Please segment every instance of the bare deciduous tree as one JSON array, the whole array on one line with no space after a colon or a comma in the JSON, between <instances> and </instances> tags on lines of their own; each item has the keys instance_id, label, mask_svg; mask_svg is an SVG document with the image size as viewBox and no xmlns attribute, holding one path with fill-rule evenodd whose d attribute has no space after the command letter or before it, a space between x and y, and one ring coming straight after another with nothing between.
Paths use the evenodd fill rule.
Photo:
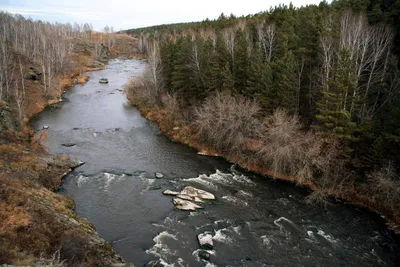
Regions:
<instances>
[{"instance_id":1,"label":"bare deciduous tree","mask_svg":"<svg viewBox=\"0 0 400 267\"><path fill-rule=\"evenodd\" d=\"M155 93L158 98L163 88L163 77L161 59L160 55L160 51L158 42L154 41L152 41L149 45L147 49L148 53L147 54L148 58L147 56L148 65L146 70L144 74L144 78L146 82L147 86L149 86ZM160 99L158 99L158 103L160 103Z\"/></svg>"},{"instance_id":2,"label":"bare deciduous tree","mask_svg":"<svg viewBox=\"0 0 400 267\"><path fill-rule=\"evenodd\" d=\"M234 29L232 28L227 28L229 29L225 29L222 34L223 34L223 38L228 51L231 57L231 61L234 62L235 41L235 35L236 33Z\"/></svg>"},{"instance_id":3,"label":"bare deciduous tree","mask_svg":"<svg viewBox=\"0 0 400 267\"><path fill-rule=\"evenodd\" d=\"M257 117L261 109L257 102L241 96L235 96L225 93L218 93L207 98L203 104L195 109L195 119L194 124L197 130L198 137L203 140L214 145L220 149L227 150L231 153L240 153L246 146L247 139L256 137L256 130L260 123Z\"/></svg>"}]
</instances>

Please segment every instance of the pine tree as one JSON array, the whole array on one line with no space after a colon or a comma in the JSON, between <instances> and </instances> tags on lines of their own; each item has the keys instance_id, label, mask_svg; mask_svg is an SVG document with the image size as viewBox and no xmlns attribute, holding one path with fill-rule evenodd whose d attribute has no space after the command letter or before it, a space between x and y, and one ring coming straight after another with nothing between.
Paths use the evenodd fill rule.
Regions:
<instances>
[{"instance_id":1,"label":"pine tree","mask_svg":"<svg viewBox=\"0 0 400 267\"><path fill-rule=\"evenodd\" d=\"M283 58L276 60L274 67L274 85L275 95L272 100L272 107L276 108L280 107L286 109L289 113L294 113L296 108L296 89L297 85L295 65L295 58L293 54L289 51L287 55Z\"/></svg>"},{"instance_id":2,"label":"pine tree","mask_svg":"<svg viewBox=\"0 0 400 267\"><path fill-rule=\"evenodd\" d=\"M351 153L350 143L357 140L356 139L353 134L357 125L352 120L349 110L347 96L356 88L355 80L352 76L352 63L350 59L348 51L347 52L344 48L340 53L336 67L333 69L332 74L328 81L329 88L325 88L322 93L322 98L317 103L317 109L318 113L316 116L319 124L316 128L325 133L336 137L343 141L344 151L347 156Z\"/></svg>"},{"instance_id":3,"label":"pine tree","mask_svg":"<svg viewBox=\"0 0 400 267\"><path fill-rule=\"evenodd\" d=\"M173 42L165 41L164 41L160 43L160 50L162 65L162 67L164 75L165 83L165 87L167 91L171 91L172 87L172 74L174 69L176 57L176 47Z\"/></svg>"},{"instance_id":4,"label":"pine tree","mask_svg":"<svg viewBox=\"0 0 400 267\"><path fill-rule=\"evenodd\" d=\"M269 62L263 62L263 56L260 45L256 43L252 50L252 52L249 60L248 77L246 90L244 93L244 95L258 100L264 110L268 110L269 106L271 82L272 82L271 71L269 67Z\"/></svg>"},{"instance_id":5,"label":"pine tree","mask_svg":"<svg viewBox=\"0 0 400 267\"><path fill-rule=\"evenodd\" d=\"M190 76L189 61L191 49L191 44L188 38L182 37L177 40L175 45L176 47L176 52L173 70L171 80L172 91L178 93L185 99L190 96L190 82L189 78Z\"/></svg>"},{"instance_id":6,"label":"pine tree","mask_svg":"<svg viewBox=\"0 0 400 267\"><path fill-rule=\"evenodd\" d=\"M234 84L235 92L240 94L244 94L246 88L247 74L248 62L247 41L244 32L240 30L236 31L235 43L234 60L233 64L233 68Z\"/></svg>"},{"instance_id":7,"label":"pine tree","mask_svg":"<svg viewBox=\"0 0 400 267\"><path fill-rule=\"evenodd\" d=\"M233 91L234 87L234 81L231 69L230 58L229 53L226 46L224 41L219 33L216 42L215 50L210 62L210 74L209 85L212 91Z\"/></svg>"},{"instance_id":8,"label":"pine tree","mask_svg":"<svg viewBox=\"0 0 400 267\"><path fill-rule=\"evenodd\" d=\"M383 19L383 14L379 3L375 3L373 6L371 11L369 12L368 13L368 21L373 24L381 22Z\"/></svg>"}]
</instances>

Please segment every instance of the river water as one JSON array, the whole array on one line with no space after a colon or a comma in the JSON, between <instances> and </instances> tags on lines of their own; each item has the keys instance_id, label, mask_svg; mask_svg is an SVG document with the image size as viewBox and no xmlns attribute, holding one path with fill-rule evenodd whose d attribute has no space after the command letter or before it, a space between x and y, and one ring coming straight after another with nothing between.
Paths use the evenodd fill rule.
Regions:
<instances>
[{"instance_id":1,"label":"river water","mask_svg":"<svg viewBox=\"0 0 400 267\"><path fill-rule=\"evenodd\" d=\"M398 244L392 234L388 231L380 217L348 205L332 202L324 206L305 204L305 198L308 192L293 185L237 170L235 166L221 159L199 155L192 149L170 140L160 133L156 125L142 117L137 109L129 104L121 90L130 76L140 75L145 67L145 62L138 60L116 60L110 61L105 70L88 73L90 80L85 84L76 86L63 95L64 101L58 109L47 109L33 120L32 126L38 129L47 126L48 137L43 143L50 153L58 155L67 155L87 162L66 177L61 192L70 196L76 201L76 210L79 216L87 218L126 261L141 267L150 261L161 259L164 265L175 266L394 266L399 254ZM193 212L180 211L174 208L171 197L161 194L166 189L178 190L187 185L191 185L208 191L216 195L217 201L203 203L204 209ZM206 231L212 232L214 245L209 262L198 258L199 248L196 236ZM98 80L103 77L109 78L109 84L99 84ZM164 174L164 179L155 179L155 171Z\"/></svg>"}]
</instances>

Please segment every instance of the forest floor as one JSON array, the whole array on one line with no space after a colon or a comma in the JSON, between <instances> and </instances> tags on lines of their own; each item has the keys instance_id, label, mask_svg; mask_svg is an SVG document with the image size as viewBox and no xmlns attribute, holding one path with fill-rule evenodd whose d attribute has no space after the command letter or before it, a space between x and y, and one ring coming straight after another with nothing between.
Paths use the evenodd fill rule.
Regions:
<instances>
[{"instance_id":1,"label":"forest floor","mask_svg":"<svg viewBox=\"0 0 400 267\"><path fill-rule=\"evenodd\" d=\"M89 79L85 72L103 69L108 59L123 56L131 56L136 54L136 39L124 34L115 34L116 41L114 46L100 59L95 60L90 50L91 41L78 39L73 39L74 49L69 60L73 61L71 70L66 74L54 78L52 82L53 86L48 92L44 93L42 80L33 78L25 78L25 116L22 129L17 126L16 110L5 103L0 103L0 245L0 264L8 264L23 265L40 264L45 265L63 262L68 265L100 266L112 266L123 262L123 260L106 241L98 235L93 225L86 220L78 217L73 210L75 205L73 200L66 196L55 193L59 188L65 175L73 168L77 167L80 163L67 157L55 157L46 153L39 141L33 137L34 131L28 127L29 120L49 106L60 102L64 91L76 84L85 82ZM34 77L39 76L41 71L38 65L34 62L21 59L24 71ZM39 138L46 138L45 132Z\"/></svg>"}]
</instances>

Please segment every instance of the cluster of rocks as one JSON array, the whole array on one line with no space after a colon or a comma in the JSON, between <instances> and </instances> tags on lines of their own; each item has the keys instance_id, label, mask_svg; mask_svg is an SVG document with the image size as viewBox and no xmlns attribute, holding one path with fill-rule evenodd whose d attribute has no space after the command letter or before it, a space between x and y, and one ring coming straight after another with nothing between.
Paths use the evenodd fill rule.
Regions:
<instances>
[{"instance_id":1,"label":"cluster of rocks","mask_svg":"<svg viewBox=\"0 0 400 267\"><path fill-rule=\"evenodd\" d=\"M209 262L211 255L210 251L213 250L214 246L213 241L213 237L211 232L205 232L203 233L202 233L197 236L198 242L200 246L201 249L203 249L198 252L199 259L200 258Z\"/></svg>"},{"instance_id":2,"label":"cluster of rocks","mask_svg":"<svg viewBox=\"0 0 400 267\"><path fill-rule=\"evenodd\" d=\"M217 198L213 194L204 190L199 189L192 186L186 186L180 191L165 190L162 194L167 195L174 196L173 200L172 200L177 209L184 210L193 211L204 208L200 205L205 202L203 201L210 200L214 200ZM211 232L205 232L198 235L197 237L201 250L198 251L198 256L204 260L209 261L212 253L213 247L213 236Z\"/></svg>"},{"instance_id":3,"label":"cluster of rocks","mask_svg":"<svg viewBox=\"0 0 400 267\"><path fill-rule=\"evenodd\" d=\"M203 207L198 204L200 204L204 202L204 200L215 200L215 196L213 194L203 190L190 186L186 186L184 189L179 192L176 191L166 190L162 193L165 195L169 195L174 196L173 201L174 205L179 209L182 210L186 210L193 211L198 209L202 209Z\"/></svg>"}]
</instances>

